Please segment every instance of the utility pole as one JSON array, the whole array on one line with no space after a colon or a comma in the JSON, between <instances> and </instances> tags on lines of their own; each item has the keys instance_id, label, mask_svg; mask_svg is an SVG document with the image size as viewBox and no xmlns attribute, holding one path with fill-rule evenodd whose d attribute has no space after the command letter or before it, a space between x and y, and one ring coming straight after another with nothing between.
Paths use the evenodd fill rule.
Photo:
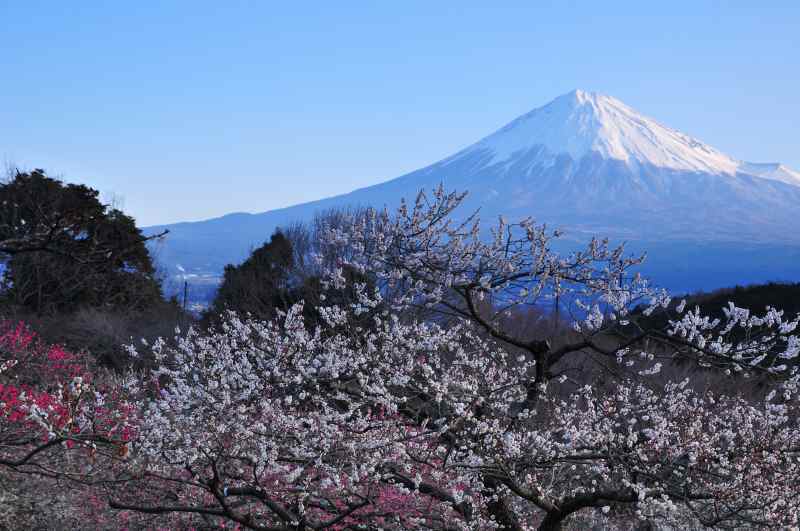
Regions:
<instances>
[{"instance_id":1,"label":"utility pole","mask_svg":"<svg viewBox=\"0 0 800 531\"><path fill-rule=\"evenodd\" d=\"M557 288L555 299L554 317L553 322L553 326L554 332L558 330L559 323L560 301L560 289Z\"/></svg>"},{"instance_id":2,"label":"utility pole","mask_svg":"<svg viewBox=\"0 0 800 531\"><path fill-rule=\"evenodd\" d=\"M184 284L183 305L183 311L185 314L187 310L188 300L188 281L184 279Z\"/></svg>"}]
</instances>

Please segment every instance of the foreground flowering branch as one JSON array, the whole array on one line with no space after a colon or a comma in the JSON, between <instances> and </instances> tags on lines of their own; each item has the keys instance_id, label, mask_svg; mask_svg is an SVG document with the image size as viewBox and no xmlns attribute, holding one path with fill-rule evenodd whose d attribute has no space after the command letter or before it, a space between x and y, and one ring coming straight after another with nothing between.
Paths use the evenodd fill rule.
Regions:
<instances>
[{"instance_id":1,"label":"foreground flowering branch","mask_svg":"<svg viewBox=\"0 0 800 531\"><path fill-rule=\"evenodd\" d=\"M192 332L173 350L158 344L152 349L163 364L152 382L170 382L148 406L132 461L138 475L113 496L112 507L152 513L198 513L228 519L252 529L292 528L313 529L366 526L405 529L485 528L554 529L575 512L628 505L635 516L648 519L684 518L712 526L730 521L769 525L797 523L800 482L800 434L796 422L796 402L773 396L761 403L694 391L684 382L655 388L625 379L605 394L586 387L560 398L558 383L541 392L536 411L524 409L527 391L524 381L534 364L514 358L465 326L443 327L377 317L375 331L356 333L305 329L300 306L280 320L268 323L229 317L223 330L208 337ZM346 325L346 313L328 312L334 330Z\"/></svg>"},{"instance_id":2,"label":"foreground flowering branch","mask_svg":"<svg viewBox=\"0 0 800 531\"><path fill-rule=\"evenodd\" d=\"M130 351L135 356L146 354L155 368L123 386L134 409L121 417L88 400L65 417L92 421L38 422L27 405L23 424L46 442L67 434L74 443L102 435L127 451L125 460L102 460L100 481L88 481L93 499L105 501L128 526L204 527L231 524L250 529L559 529L589 517L607 523L635 518L678 526L795 526L800 524L800 435L797 322L770 308L762 317L731 306L724 320L715 321L670 299L629 271L640 261L597 241L565 258L550 250L557 235L527 220L513 226L501 221L487 240L474 215L464 224L452 220L462 196L438 192L392 214L363 211L329 229L322 245L341 250L324 282L332 293L352 292L353 300L324 296L311 321L301 302L268 322L228 313L215 331L195 330ZM544 338L510 323L509 314L554 306L571 327L552 327ZM688 360L696 371L726 379L730 392L720 393L689 380L670 381L663 369ZM746 377L759 377L767 392L737 393ZM77 387L59 395L63 403L87 394ZM656 312L666 314L666 326L654 327L649 319Z\"/></svg>"},{"instance_id":3,"label":"foreground flowering branch","mask_svg":"<svg viewBox=\"0 0 800 531\"><path fill-rule=\"evenodd\" d=\"M679 304L667 327L653 328L647 318L670 307L670 298L664 290L658 290L632 271L645 257L626 256L624 246L611 247L608 241L594 239L583 249L564 256L552 251L562 234L528 218L512 224L502 219L487 231L475 213L459 223L455 213L466 194L446 193L440 187L430 197L421 191L412 208L404 202L396 212L369 210L352 215L327 230L326 243L347 249L332 275L334 284L343 282L342 267L355 268L378 278L382 293L397 311L422 307L433 313L466 319L505 345L525 351L537 361L536 382L543 383L554 376L550 368L572 356L588 354L632 367L632 356L640 357L647 339L644 357L689 358L704 367L716 367L746 375L763 372L783 373L800 352L800 341L795 333L800 320L800 315L792 318L771 307L762 317L731 305L725 309L725 320L713 319L700 314L699 308L687 309L685 302ZM546 339L525 337L525 332L504 327L503 317L524 308L551 308L570 320L576 337L557 346Z\"/></svg>"}]
</instances>

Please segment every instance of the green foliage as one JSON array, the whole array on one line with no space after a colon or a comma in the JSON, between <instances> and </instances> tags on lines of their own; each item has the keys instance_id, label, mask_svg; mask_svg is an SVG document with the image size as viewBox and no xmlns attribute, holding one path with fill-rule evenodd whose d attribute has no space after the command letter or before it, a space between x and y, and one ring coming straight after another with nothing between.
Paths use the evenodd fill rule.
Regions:
<instances>
[{"instance_id":1,"label":"green foliage","mask_svg":"<svg viewBox=\"0 0 800 531\"><path fill-rule=\"evenodd\" d=\"M123 308L127 310L139 310L162 300L160 286L154 275L154 268L142 234L131 217L100 202L97 191L84 185L68 184L49 177L40 169L28 173L16 172L8 182L0 186L0 239L10 243L5 249L8 256L3 294L5 302L39 314L70 312L85 307Z\"/></svg>"},{"instance_id":2,"label":"green foliage","mask_svg":"<svg viewBox=\"0 0 800 531\"><path fill-rule=\"evenodd\" d=\"M220 315L228 310L266 320L275 317L278 311L286 311L297 302L304 301L304 319L312 326L319 323L320 317L317 308L322 301L323 288L319 273L308 267L309 256L302 249L302 237L307 233L296 228L287 235L277 230L268 242L253 251L250 257L241 264L226 266L223 280L212 304L203 319L206 325L216 324ZM358 300L353 286L357 283L364 284L371 293L375 285L369 277L347 267L342 273L347 281L345 288L325 291L326 304L338 304L346 307ZM372 312L364 312L351 324L364 327L372 326Z\"/></svg>"},{"instance_id":3,"label":"green foliage","mask_svg":"<svg viewBox=\"0 0 800 531\"><path fill-rule=\"evenodd\" d=\"M251 256L238 266L226 265L223 281L209 310L207 318L218 315L227 310L233 310L239 313L249 314L266 319L274 317L277 310L285 310L297 300L298 290L291 287L290 280L294 261L291 243L282 233L276 232L267 243L252 252Z\"/></svg>"}]
</instances>

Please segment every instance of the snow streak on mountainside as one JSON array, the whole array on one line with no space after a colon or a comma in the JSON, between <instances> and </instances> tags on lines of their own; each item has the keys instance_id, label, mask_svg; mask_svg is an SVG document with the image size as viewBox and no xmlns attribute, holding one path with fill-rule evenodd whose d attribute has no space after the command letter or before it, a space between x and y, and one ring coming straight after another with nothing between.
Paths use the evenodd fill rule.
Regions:
<instances>
[{"instance_id":1,"label":"snow streak on mountainside","mask_svg":"<svg viewBox=\"0 0 800 531\"><path fill-rule=\"evenodd\" d=\"M501 214L513 219L530 216L553 227L561 227L576 241L597 235L640 243L653 257L663 247L663 260L674 259L676 248L681 256L700 254L712 244L720 244L728 250L717 256L716 272L733 264L752 264L735 281L745 282L756 277L745 274L752 269L762 280L766 271L794 271L800 281L800 270L793 259L800 249L800 173L777 163L753 163L741 161L642 115L613 97L576 90L518 118L489 136L443 160L390 181L331 198L258 214L234 214L206 221L151 228L150 233L168 227L172 233L156 252L162 264L174 273L179 263L190 274L219 274L225 264L241 262L252 247L265 241L276 227L310 219L316 212L343 206L395 207L401 198L413 199L421 188L429 190L442 182L447 190L469 191L463 214L480 207L482 218L491 221ZM740 256L745 246L754 254L753 245L768 245L777 250L774 260L756 263Z\"/></svg>"},{"instance_id":2,"label":"snow streak on mountainside","mask_svg":"<svg viewBox=\"0 0 800 531\"><path fill-rule=\"evenodd\" d=\"M740 172L755 175L764 178L779 181L797 186L800 186L800 172L795 171L779 163L756 163L742 162L738 169Z\"/></svg>"}]
</instances>

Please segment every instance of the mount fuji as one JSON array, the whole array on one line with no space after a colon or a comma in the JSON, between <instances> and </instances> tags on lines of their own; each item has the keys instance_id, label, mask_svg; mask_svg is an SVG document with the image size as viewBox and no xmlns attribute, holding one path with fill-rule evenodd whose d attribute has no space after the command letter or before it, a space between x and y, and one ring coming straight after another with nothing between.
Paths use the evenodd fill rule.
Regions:
<instances>
[{"instance_id":1,"label":"mount fuji","mask_svg":"<svg viewBox=\"0 0 800 531\"><path fill-rule=\"evenodd\" d=\"M205 221L150 227L147 233L170 229L167 240L156 247L156 256L170 273L210 278L218 276L226 263L239 263L277 227L311 218L316 212L338 206L395 206L402 197L413 198L420 189L431 189L442 182L447 190L469 191L463 210L464 214L480 207L482 219L491 220L502 214L511 219L529 216L566 231L566 247L597 235L628 242L632 251L648 250L650 258L644 272L661 284L676 290L710 289L732 284L771 280L800 280L800 173L778 163L744 162L643 115L613 97L576 89L510 122L506 126L453 155L431 165L389 181L343 195L258 214L237 213Z\"/></svg>"}]
</instances>

